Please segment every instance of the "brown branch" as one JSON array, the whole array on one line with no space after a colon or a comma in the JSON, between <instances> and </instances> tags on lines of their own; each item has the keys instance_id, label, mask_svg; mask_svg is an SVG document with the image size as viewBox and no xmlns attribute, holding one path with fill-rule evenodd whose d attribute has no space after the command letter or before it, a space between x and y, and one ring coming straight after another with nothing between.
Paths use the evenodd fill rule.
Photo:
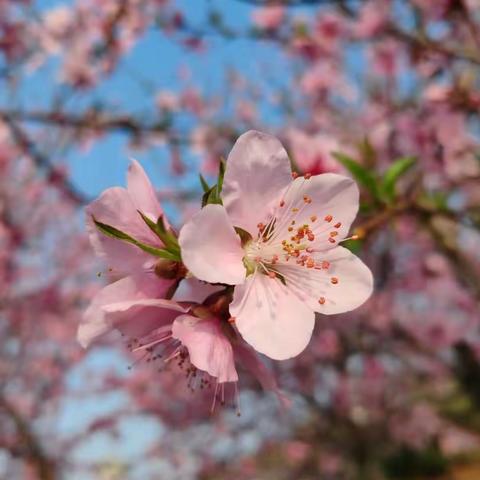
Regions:
<instances>
[{"instance_id":1,"label":"brown branch","mask_svg":"<svg viewBox=\"0 0 480 480\"><path fill-rule=\"evenodd\" d=\"M51 163L49 159L38 150L33 142L21 128L7 115L0 113L0 120L4 122L9 129L16 144L23 153L32 159L35 164L40 168L46 171L49 176L56 180L53 183L67 198L75 203L80 204L88 203L89 199L81 192L66 178L59 178L59 174L57 168Z\"/></svg>"},{"instance_id":2,"label":"brown branch","mask_svg":"<svg viewBox=\"0 0 480 480\"><path fill-rule=\"evenodd\" d=\"M39 480L54 480L56 477L55 468L51 459L49 459L35 435L30 428L28 424L18 411L15 409L14 405L0 394L0 412L4 412L12 421L20 438L20 444L16 443L12 449L12 455L22 456L29 460L34 466L38 474Z\"/></svg>"}]
</instances>

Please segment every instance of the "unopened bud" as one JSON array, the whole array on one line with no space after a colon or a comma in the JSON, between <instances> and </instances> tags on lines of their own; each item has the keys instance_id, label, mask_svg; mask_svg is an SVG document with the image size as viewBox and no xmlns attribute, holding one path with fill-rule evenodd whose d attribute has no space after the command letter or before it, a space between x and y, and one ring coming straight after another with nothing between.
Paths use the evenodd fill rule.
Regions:
<instances>
[{"instance_id":1,"label":"unopened bud","mask_svg":"<svg viewBox=\"0 0 480 480\"><path fill-rule=\"evenodd\" d=\"M182 267L180 263L172 260L164 259L159 259L155 265L154 270L156 275L161 278L166 279L173 279L178 278L181 274Z\"/></svg>"}]
</instances>

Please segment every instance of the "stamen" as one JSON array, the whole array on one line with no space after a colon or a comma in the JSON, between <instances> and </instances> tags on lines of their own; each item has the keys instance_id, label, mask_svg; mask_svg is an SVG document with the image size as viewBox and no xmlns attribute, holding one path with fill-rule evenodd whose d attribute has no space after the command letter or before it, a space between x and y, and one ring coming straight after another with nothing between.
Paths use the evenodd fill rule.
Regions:
<instances>
[{"instance_id":1,"label":"stamen","mask_svg":"<svg viewBox=\"0 0 480 480\"><path fill-rule=\"evenodd\" d=\"M333 216L329 214L330 215L326 215L324 219L325 221L330 222L332 221L333 217Z\"/></svg>"},{"instance_id":2,"label":"stamen","mask_svg":"<svg viewBox=\"0 0 480 480\"><path fill-rule=\"evenodd\" d=\"M310 173L306 173L304 176L305 179L307 180L311 178L312 176L312 174Z\"/></svg>"},{"instance_id":3,"label":"stamen","mask_svg":"<svg viewBox=\"0 0 480 480\"><path fill-rule=\"evenodd\" d=\"M324 305L326 301L325 297L320 297L318 301L319 304Z\"/></svg>"},{"instance_id":4,"label":"stamen","mask_svg":"<svg viewBox=\"0 0 480 480\"><path fill-rule=\"evenodd\" d=\"M336 283L337 285L339 281L337 277L332 277L331 279L331 283L335 285Z\"/></svg>"},{"instance_id":5,"label":"stamen","mask_svg":"<svg viewBox=\"0 0 480 480\"><path fill-rule=\"evenodd\" d=\"M282 199L280 202L280 207L284 207L285 203L284 199L283 201Z\"/></svg>"},{"instance_id":6,"label":"stamen","mask_svg":"<svg viewBox=\"0 0 480 480\"><path fill-rule=\"evenodd\" d=\"M338 235L338 231L334 231L330 232L330 237L334 237Z\"/></svg>"},{"instance_id":7,"label":"stamen","mask_svg":"<svg viewBox=\"0 0 480 480\"><path fill-rule=\"evenodd\" d=\"M310 218L311 222L315 222L317 219L317 215L312 215Z\"/></svg>"},{"instance_id":8,"label":"stamen","mask_svg":"<svg viewBox=\"0 0 480 480\"><path fill-rule=\"evenodd\" d=\"M335 239L331 237L328 238L328 239L330 243L336 243Z\"/></svg>"},{"instance_id":9,"label":"stamen","mask_svg":"<svg viewBox=\"0 0 480 480\"><path fill-rule=\"evenodd\" d=\"M294 179L298 178L299 174L297 172L293 172L291 173L292 179Z\"/></svg>"},{"instance_id":10,"label":"stamen","mask_svg":"<svg viewBox=\"0 0 480 480\"><path fill-rule=\"evenodd\" d=\"M339 228L340 228L342 224L340 223L342 222L339 222L335 224L334 227L338 229Z\"/></svg>"}]
</instances>

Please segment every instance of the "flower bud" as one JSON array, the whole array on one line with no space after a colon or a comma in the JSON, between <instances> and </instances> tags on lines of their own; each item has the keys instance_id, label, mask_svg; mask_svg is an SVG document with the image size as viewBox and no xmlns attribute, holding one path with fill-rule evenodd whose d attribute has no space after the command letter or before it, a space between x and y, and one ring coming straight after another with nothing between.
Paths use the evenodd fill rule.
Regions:
<instances>
[{"instance_id":1,"label":"flower bud","mask_svg":"<svg viewBox=\"0 0 480 480\"><path fill-rule=\"evenodd\" d=\"M171 260L165 259L159 259L155 265L154 270L156 275L161 278L166 279L172 279L184 277L186 270L182 263Z\"/></svg>"}]
</instances>

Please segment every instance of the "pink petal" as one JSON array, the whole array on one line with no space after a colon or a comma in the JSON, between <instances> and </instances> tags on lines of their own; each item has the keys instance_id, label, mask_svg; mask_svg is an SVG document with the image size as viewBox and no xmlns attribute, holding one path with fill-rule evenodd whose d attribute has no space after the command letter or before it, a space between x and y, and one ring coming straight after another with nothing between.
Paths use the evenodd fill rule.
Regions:
<instances>
[{"instance_id":1,"label":"pink petal","mask_svg":"<svg viewBox=\"0 0 480 480\"><path fill-rule=\"evenodd\" d=\"M277 240L289 239L293 233L288 232L291 222L295 220L294 234L296 226L308 224L314 236L314 241L309 241L305 237L305 242L310 247L320 250L327 250L338 245L338 241L346 237L349 231L350 226L357 214L359 202L359 192L356 183L348 177L331 173L313 176L307 180L303 177L297 178L282 197L284 207L277 206L274 214L277 218L277 227L278 231Z\"/></svg>"},{"instance_id":2,"label":"pink petal","mask_svg":"<svg viewBox=\"0 0 480 480\"><path fill-rule=\"evenodd\" d=\"M344 247L337 247L331 250L318 253L315 257L317 263L327 262L328 269L305 268L295 264L283 264L278 266L278 271L284 275L288 288L315 311L324 314L337 314L353 310L363 304L370 296L373 290L373 276L368 267L357 257Z\"/></svg>"},{"instance_id":3,"label":"pink petal","mask_svg":"<svg viewBox=\"0 0 480 480\"><path fill-rule=\"evenodd\" d=\"M103 192L100 197L86 207L87 221L87 227L92 245L97 254L105 259L109 267L120 272L131 272L141 269L146 262L151 264L155 261L152 256L140 250L139 248L119 240L108 237L98 231L93 222L92 215L96 220L121 230L139 240L152 245L161 246L161 241L150 230L140 216L127 191L120 187L113 187Z\"/></svg>"},{"instance_id":4,"label":"pink petal","mask_svg":"<svg viewBox=\"0 0 480 480\"><path fill-rule=\"evenodd\" d=\"M77 333L77 338L81 345L87 347L94 339L121 324L128 321L135 323L140 330L148 330L148 324L151 320L151 316L144 316L146 308L141 305L134 309L132 304L129 309L120 309L108 312L109 305L127 301L134 301L139 302L145 299L164 297L173 281L162 280L151 273L141 273L124 278L105 287L98 292L85 312ZM156 315L159 316L157 307L148 310L157 310ZM143 312L139 316L139 311Z\"/></svg>"},{"instance_id":5,"label":"pink petal","mask_svg":"<svg viewBox=\"0 0 480 480\"><path fill-rule=\"evenodd\" d=\"M245 268L242 261L244 254L239 238L232 225L223 206L215 204L211 204L206 206L196 214L183 227L178 238L181 249L182 260L194 276L201 280L213 283L237 284L243 282L245 277Z\"/></svg>"},{"instance_id":6,"label":"pink petal","mask_svg":"<svg viewBox=\"0 0 480 480\"><path fill-rule=\"evenodd\" d=\"M272 201L276 200L279 194L291 181L291 170L290 161L284 148L276 138L267 134L255 131L249 131L238 138L228 157L222 195L224 205L234 226L239 227L252 234L256 232L258 223L264 222L271 207Z\"/></svg>"},{"instance_id":7,"label":"pink petal","mask_svg":"<svg viewBox=\"0 0 480 480\"><path fill-rule=\"evenodd\" d=\"M247 278L245 283L235 288L233 300L230 306L230 313L235 319L235 323L244 340L256 350L276 360L284 360L295 356L302 352L310 340L314 324L314 312L289 289L284 286L278 279L272 279L267 276L257 272Z\"/></svg>"},{"instance_id":8,"label":"pink petal","mask_svg":"<svg viewBox=\"0 0 480 480\"><path fill-rule=\"evenodd\" d=\"M181 315L175 319L172 328L172 336L180 341L188 350L191 363L200 370L205 371L213 377L217 378L219 383L228 382L234 382L238 381L238 377L235 367L232 346L226 336L222 333L219 321L215 318L209 319L200 319L196 317L188 315Z\"/></svg>"},{"instance_id":9,"label":"pink petal","mask_svg":"<svg viewBox=\"0 0 480 480\"><path fill-rule=\"evenodd\" d=\"M141 299L127 300L121 301L108 304L101 306L102 310L108 313L123 312L128 310L134 307L153 307L166 308L180 312L185 313L189 310L185 307L172 300L149 298L139 298Z\"/></svg>"},{"instance_id":10,"label":"pink petal","mask_svg":"<svg viewBox=\"0 0 480 480\"><path fill-rule=\"evenodd\" d=\"M154 189L148 177L139 162L133 159L128 169L127 178L127 190L136 209L139 210L153 220L157 221L159 216L163 215L163 211L157 197Z\"/></svg>"}]
</instances>

